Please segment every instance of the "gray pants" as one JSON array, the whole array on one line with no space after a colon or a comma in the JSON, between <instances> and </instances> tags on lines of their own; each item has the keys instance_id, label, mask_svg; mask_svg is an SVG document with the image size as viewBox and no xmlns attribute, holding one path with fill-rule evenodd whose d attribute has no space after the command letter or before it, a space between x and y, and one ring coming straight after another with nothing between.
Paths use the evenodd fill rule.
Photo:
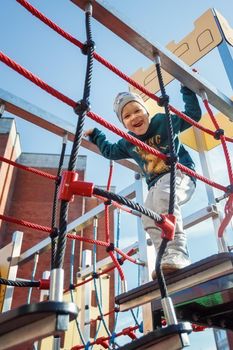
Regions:
<instances>
[{"instance_id":1,"label":"gray pants","mask_svg":"<svg viewBox=\"0 0 233 350\"><path fill-rule=\"evenodd\" d=\"M188 201L191 197L194 192L195 188L194 182L192 181L190 177L183 173L179 170L177 170L176 181L176 197L174 210L174 214L177 220L176 225L175 232L175 236L174 240L168 242L167 248L165 252L164 256L172 254L183 254L188 256L187 243L186 235L183 229L183 225L181 211L180 206ZM168 210L169 203L170 185L170 172L161 177L156 183L149 191L145 203L145 207L154 211L159 214L167 214ZM157 253L161 242L161 232L160 228L156 227L153 220L143 215L142 220L144 228L149 235L155 247Z\"/></svg>"}]
</instances>

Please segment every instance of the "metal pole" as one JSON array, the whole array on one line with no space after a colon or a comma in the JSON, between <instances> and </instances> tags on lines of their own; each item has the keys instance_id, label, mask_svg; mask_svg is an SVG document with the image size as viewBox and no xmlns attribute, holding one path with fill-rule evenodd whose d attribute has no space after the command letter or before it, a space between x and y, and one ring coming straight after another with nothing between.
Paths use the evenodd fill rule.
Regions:
<instances>
[{"instance_id":1,"label":"metal pole","mask_svg":"<svg viewBox=\"0 0 233 350\"><path fill-rule=\"evenodd\" d=\"M150 280L150 276L155 265L155 251L153 245L148 245L149 240L146 239L146 233L143 228L141 217L137 217L137 229L138 237L139 255L139 259L144 262L145 262L145 266L140 266L141 285L146 283ZM153 330L153 326L152 313L151 304L149 303L142 306L143 326L143 330L144 334L145 334ZM135 184L136 202L143 205L143 194L142 179L140 174L135 174ZM150 257L150 259L147 258Z\"/></svg>"},{"instance_id":2,"label":"metal pole","mask_svg":"<svg viewBox=\"0 0 233 350\"><path fill-rule=\"evenodd\" d=\"M215 198L214 191L212 187L208 185L205 185L209 205L215 205L217 209L218 215L219 216L214 216L212 217L213 225L219 252L228 252L228 247L224 236L220 240L218 237L218 228L220 224L220 213L217 207L217 204ZM208 154L207 153L204 149L202 132L198 129L194 128L194 132L198 149L203 175L208 178L213 178L213 174L209 160Z\"/></svg>"}]
</instances>

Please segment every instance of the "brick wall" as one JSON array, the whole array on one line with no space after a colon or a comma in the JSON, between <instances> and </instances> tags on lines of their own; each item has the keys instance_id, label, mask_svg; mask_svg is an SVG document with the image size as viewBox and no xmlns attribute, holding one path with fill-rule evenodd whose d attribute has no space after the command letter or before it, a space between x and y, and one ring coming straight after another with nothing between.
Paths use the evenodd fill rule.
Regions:
<instances>
[{"instance_id":1,"label":"brick wall","mask_svg":"<svg viewBox=\"0 0 233 350\"><path fill-rule=\"evenodd\" d=\"M51 226L52 208L54 193L54 181L13 167L0 162L0 169L1 209L0 213L3 214L35 223L45 226ZM6 158L11 159L25 165L37 168L46 172L56 175L59 158L59 155L21 154L18 138L15 127L14 120L3 118L0 122L0 154ZM14 231L23 231L24 235L22 253L49 236L48 233L39 231L25 227L10 223L3 222L0 228L0 246L3 246L10 242ZM96 198L88 198L76 197L74 201L69 206L69 223L91 209L100 203ZM35 280L41 279L43 271L50 270L50 258L51 252L49 251L40 254ZM26 303L28 292L28 288L15 288L13 308ZM64 261L65 279L65 288L69 287L71 240L68 239L66 252ZM30 261L20 266L17 277L30 280L34 264L33 260ZM77 272L80 266L80 252L84 249L92 249L92 245L86 243L82 244L76 241L74 280ZM86 157L80 156L78 163L77 170L79 174L79 180L84 180L85 176ZM99 219L98 240L105 240L105 231L104 216ZM111 290L109 294L111 308L114 307L114 287L114 273L110 275L111 281ZM97 248L97 259L102 259L108 255L103 247ZM84 229L83 235L87 237L93 237L92 225ZM31 302L36 302L39 298L39 291L33 289ZM110 223L111 241L113 241L113 216L111 212L110 217ZM23 346L16 349L30 349L30 346L27 347ZM3 129L3 123L7 125Z\"/></svg>"}]
</instances>

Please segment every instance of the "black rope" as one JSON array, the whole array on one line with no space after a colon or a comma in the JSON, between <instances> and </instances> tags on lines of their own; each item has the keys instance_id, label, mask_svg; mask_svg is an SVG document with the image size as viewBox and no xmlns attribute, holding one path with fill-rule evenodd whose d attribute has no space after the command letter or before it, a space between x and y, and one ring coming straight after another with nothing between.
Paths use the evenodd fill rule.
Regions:
<instances>
[{"instance_id":1,"label":"black rope","mask_svg":"<svg viewBox=\"0 0 233 350\"><path fill-rule=\"evenodd\" d=\"M163 220L160 215L144 207L138 203L136 203L124 197L114 193L106 191L102 189L94 187L93 192L93 194L101 196L115 201L119 203L127 206L156 221L157 222L161 223L164 221Z\"/></svg>"},{"instance_id":2,"label":"black rope","mask_svg":"<svg viewBox=\"0 0 233 350\"><path fill-rule=\"evenodd\" d=\"M168 211L169 215L174 213L175 199L176 193L175 189L176 177L176 170L177 156L175 148L174 137L172 122L170 111L169 102L169 98L167 94L166 93L162 75L160 63L156 63L156 68L159 84L162 97L160 101L160 102L164 107L166 118L167 135L168 139L169 149L168 160L170 167L170 188L169 207Z\"/></svg>"},{"instance_id":3,"label":"black rope","mask_svg":"<svg viewBox=\"0 0 233 350\"><path fill-rule=\"evenodd\" d=\"M63 140L61 153L60 155L59 164L57 172L57 180L55 183L55 188L53 201L52 216L52 221L51 226L53 230L53 231L50 236L51 240L51 269L53 269L54 268L56 252L57 242L58 231L56 227L57 227L57 215L58 199L58 195L60 183L60 179L63 166L66 148L66 142L64 141Z\"/></svg>"},{"instance_id":4,"label":"black rope","mask_svg":"<svg viewBox=\"0 0 233 350\"><path fill-rule=\"evenodd\" d=\"M162 74L160 60L159 56L157 56L156 65L155 63L159 83L161 94L160 104L164 106L168 141L169 147L169 151L168 160L170 168L170 186L169 203L168 214L173 214L174 212L175 201L176 193L176 169L177 157L174 140L174 135L171 116L170 112L169 101L169 97L166 93ZM166 284L163 273L161 270L161 263L163 255L167 246L168 240L163 238L156 258L156 264L155 268L161 295L161 299L167 297L168 295Z\"/></svg>"},{"instance_id":5,"label":"black rope","mask_svg":"<svg viewBox=\"0 0 233 350\"><path fill-rule=\"evenodd\" d=\"M78 117L78 121L75 135L70 158L68 168L69 171L74 171L76 167L77 157L78 159L78 153L81 143L86 113L90 110L90 105L89 100L91 83L93 63L94 44L92 40L90 21L91 15L90 11L86 11L85 15L86 23L87 43L86 47L87 59L87 63L83 96L82 100L78 102L74 110ZM63 264L64 257L66 244L66 233L67 229L68 215L69 203L63 199L61 202L60 216L59 233L57 244L57 249L55 259L54 268L61 268Z\"/></svg>"},{"instance_id":6,"label":"black rope","mask_svg":"<svg viewBox=\"0 0 233 350\"><path fill-rule=\"evenodd\" d=\"M0 278L0 284L9 286L18 287L38 287L40 286L40 282L38 281L15 281L9 280L2 278Z\"/></svg>"},{"instance_id":7,"label":"black rope","mask_svg":"<svg viewBox=\"0 0 233 350\"><path fill-rule=\"evenodd\" d=\"M161 243L156 259L156 264L155 268L156 272L156 276L160 290L161 296L162 299L166 297L168 297L168 293L164 277L163 273L161 269L161 261L164 253L167 246L168 240L164 238Z\"/></svg>"}]
</instances>

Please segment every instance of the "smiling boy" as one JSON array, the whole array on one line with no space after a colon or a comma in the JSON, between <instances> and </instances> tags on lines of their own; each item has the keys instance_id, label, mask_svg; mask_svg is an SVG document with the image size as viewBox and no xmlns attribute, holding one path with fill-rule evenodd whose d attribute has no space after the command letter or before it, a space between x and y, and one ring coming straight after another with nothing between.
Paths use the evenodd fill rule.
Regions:
<instances>
[{"instance_id":1,"label":"smiling boy","mask_svg":"<svg viewBox=\"0 0 233 350\"><path fill-rule=\"evenodd\" d=\"M149 191L145 203L145 207L159 214L166 214L168 210L170 187L170 170L169 165L159 158L130 143L130 142L122 138L116 143L110 143L106 138L105 134L98 129L94 128L86 131L84 135L89 137L90 141L97 145L100 151L105 158L116 160L130 158L134 159L142 170L146 180ZM162 113L158 113L149 120L149 114L143 100L139 95L129 92L118 93L114 103L114 110L119 120L129 132L129 134L137 138L152 147L165 154L169 153L168 139L166 125L166 115ZM187 266L190 264L186 235L183 229L182 217L180 206L188 201L191 197L195 189L195 180L179 170L177 170L176 179L176 195L174 213L177 219L174 240L169 242L162 260L162 268L164 273L169 273ZM179 133L192 126L176 115L171 115L174 134L174 141L179 163L193 170L195 166L193 161L189 154L179 140ZM196 121L199 121L201 117L201 110L196 95L186 87L181 87L181 91L185 107L184 113ZM155 225L153 220L143 215L142 220L144 228L150 235L157 253L161 242L161 230ZM155 279L155 273L151 276Z\"/></svg>"}]
</instances>

